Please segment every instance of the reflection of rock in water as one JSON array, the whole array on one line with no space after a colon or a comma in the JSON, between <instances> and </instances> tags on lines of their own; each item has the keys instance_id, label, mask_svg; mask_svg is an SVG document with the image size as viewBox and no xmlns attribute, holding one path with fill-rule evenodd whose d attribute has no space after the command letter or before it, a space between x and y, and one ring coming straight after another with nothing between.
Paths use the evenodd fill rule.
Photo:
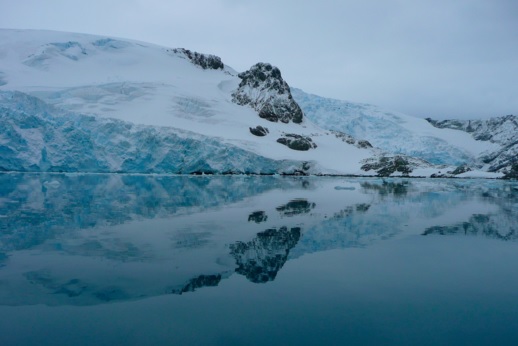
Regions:
<instances>
[{"instance_id":1,"label":"reflection of rock in water","mask_svg":"<svg viewBox=\"0 0 518 346\"><path fill-rule=\"evenodd\" d=\"M381 196L385 196L392 195L396 197L405 196L408 192L409 182L388 182L384 180L382 183L375 183L367 182L361 183L362 188L368 191L377 191Z\"/></svg>"},{"instance_id":2,"label":"reflection of rock in water","mask_svg":"<svg viewBox=\"0 0 518 346\"><path fill-rule=\"evenodd\" d=\"M316 205L315 203L311 203L304 199L294 199L286 204L278 207L275 209L278 211L284 216L292 216L300 214L309 213Z\"/></svg>"},{"instance_id":3,"label":"reflection of rock in water","mask_svg":"<svg viewBox=\"0 0 518 346\"><path fill-rule=\"evenodd\" d=\"M273 228L257 234L256 238L249 242L238 242L230 246L231 254L235 259L237 265L236 272L247 277L251 281L255 283L264 283L274 280L278 272L287 260L290 251L297 243L301 236L301 227L294 227L290 229L286 227L282 227L278 229Z\"/></svg>"},{"instance_id":4,"label":"reflection of rock in water","mask_svg":"<svg viewBox=\"0 0 518 346\"><path fill-rule=\"evenodd\" d=\"M76 230L108 225L118 225L138 219L149 219L199 211L237 202L249 197L275 189L300 189L300 180L269 176L228 177L154 176L142 176L109 174L105 175L85 174L76 175L44 174L0 174L0 196L8 202L0 205L0 251L9 251L27 249L38 245L61 234Z\"/></svg>"},{"instance_id":5,"label":"reflection of rock in water","mask_svg":"<svg viewBox=\"0 0 518 346\"><path fill-rule=\"evenodd\" d=\"M249 222L252 221L259 223L267 221L268 217L264 211L255 211L249 215L248 220Z\"/></svg>"},{"instance_id":6,"label":"reflection of rock in water","mask_svg":"<svg viewBox=\"0 0 518 346\"><path fill-rule=\"evenodd\" d=\"M513 220L509 220L501 215L497 218L492 215L486 215L478 214L472 216L469 221L450 226L434 226L426 229L423 235L431 235L435 234L440 235L458 235L481 236L507 241L518 239L515 223Z\"/></svg>"},{"instance_id":7,"label":"reflection of rock in water","mask_svg":"<svg viewBox=\"0 0 518 346\"><path fill-rule=\"evenodd\" d=\"M188 281L185 286L180 289L173 289L172 292L174 294L180 294L188 292L193 292L199 288L206 287L213 287L218 286L222 278L222 274L217 274L215 275L201 275Z\"/></svg>"},{"instance_id":8,"label":"reflection of rock in water","mask_svg":"<svg viewBox=\"0 0 518 346\"><path fill-rule=\"evenodd\" d=\"M360 213L364 213L368 211L370 207L370 204L369 204L361 203L363 204L358 204L354 206L350 206L346 208L341 210L333 215L331 219L343 219L348 217L354 214L355 212Z\"/></svg>"}]
</instances>

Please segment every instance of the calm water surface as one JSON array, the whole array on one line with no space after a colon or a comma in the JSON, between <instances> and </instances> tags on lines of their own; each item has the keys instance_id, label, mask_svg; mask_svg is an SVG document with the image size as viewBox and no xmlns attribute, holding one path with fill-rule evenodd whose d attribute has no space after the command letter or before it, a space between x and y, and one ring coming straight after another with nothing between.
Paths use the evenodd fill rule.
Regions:
<instances>
[{"instance_id":1,"label":"calm water surface","mask_svg":"<svg viewBox=\"0 0 518 346\"><path fill-rule=\"evenodd\" d=\"M284 344L433 345L444 344L517 345L518 337L518 183L489 180L452 180L254 177L173 177L169 176L0 174L0 345L133 345L174 344L245 345Z\"/></svg>"}]
</instances>

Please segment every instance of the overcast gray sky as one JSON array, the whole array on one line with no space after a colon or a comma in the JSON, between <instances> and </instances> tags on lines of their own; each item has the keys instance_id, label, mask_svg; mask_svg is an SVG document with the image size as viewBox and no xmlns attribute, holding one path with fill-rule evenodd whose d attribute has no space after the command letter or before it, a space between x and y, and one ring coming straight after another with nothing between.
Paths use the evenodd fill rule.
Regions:
<instances>
[{"instance_id":1,"label":"overcast gray sky","mask_svg":"<svg viewBox=\"0 0 518 346\"><path fill-rule=\"evenodd\" d=\"M420 117L449 118L484 118L518 113L518 0L255 0L81 0L0 0L0 27L60 30L114 36L151 42L170 47L180 47L220 56L224 62L239 71L245 70L258 61L269 62L279 67L284 77L290 85L321 96L374 104Z\"/></svg>"}]
</instances>

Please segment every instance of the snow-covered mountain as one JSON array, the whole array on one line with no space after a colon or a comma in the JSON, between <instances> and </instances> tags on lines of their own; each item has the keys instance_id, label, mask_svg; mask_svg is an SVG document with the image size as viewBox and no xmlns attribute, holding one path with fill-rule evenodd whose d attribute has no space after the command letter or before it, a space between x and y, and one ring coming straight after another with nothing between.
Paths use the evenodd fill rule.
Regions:
<instances>
[{"instance_id":1,"label":"snow-covered mountain","mask_svg":"<svg viewBox=\"0 0 518 346\"><path fill-rule=\"evenodd\" d=\"M170 49L140 42L87 35L45 31L1 30L0 35L1 83L0 112L0 169L11 171L58 171L192 173L289 173L370 174L361 170L362 161L382 155L381 150L352 144L336 134L322 129L306 119L277 68L261 63L240 74L224 64L220 58L183 49Z\"/></svg>"},{"instance_id":2,"label":"snow-covered mountain","mask_svg":"<svg viewBox=\"0 0 518 346\"><path fill-rule=\"evenodd\" d=\"M475 140L483 142L496 144L496 148L490 151L485 152L480 158L484 164L489 166L488 171L496 171L508 169L513 163L517 162L518 154L518 117L513 115L509 115L501 117L497 117L486 120L448 120L438 121L430 119L425 119L437 128L461 130L470 134Z\"/></svg>"},{"instance_id":3,"label":"snow-covered mountain","mask_svg":"<svg viewBox=\"0 0 518 346\"><path fill-rule=\"evenodd\" d=\"M494 172L510 167L510 162L495 165L487 158L503 152L513 153L509 146L512 137L516 143L516 124L512 125L510 119L504 121L500 131L497 126L489 125L495 122L502 123L498 119L482 122L472 122L483 136L472 135L462 130L461 121L453 124L445 122L435 122L406 115L401 113L383 110L376 106L331 99L309 94L297 89L292 89L293 98L297 101L304 111L306 116L316 124L326 129L342 131L358 138L364 138L374 145L394 153L407 155L420 158L432 163L442 165L466 166L477 169ZM487 126L478 125L487 123ZM467 122L463 125L468 126Z\"/></svg>"},{"instance_id":4,"label":"snow-covered mountain","mask_svg":"<svg viewBox=\"0 0 518 346\"><path fill-rule=\"evenodd\" d=\"M204 173L407 175L425 176L453 170L463 164L486 170L489 166L480 164L479 157L502 148L498 143L478 141L468 134L457 130L436 128L425 120L394 113L383 112L374 107L321 98L289 87L278 69L270 64L260 63L239 74L218 57L182 49L171 49L136 41L89 35L47 31L19 30L0 30L0 171L65 171L175 173L183 174Z\"/></svg>"}]
</instances>

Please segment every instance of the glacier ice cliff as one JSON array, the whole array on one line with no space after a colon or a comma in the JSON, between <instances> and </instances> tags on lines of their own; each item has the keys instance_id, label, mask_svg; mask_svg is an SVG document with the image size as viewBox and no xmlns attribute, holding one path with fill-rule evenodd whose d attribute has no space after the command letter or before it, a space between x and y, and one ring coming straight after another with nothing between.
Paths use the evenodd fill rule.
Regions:
<instances>
[{"instance_id":1,"label":"glacier ice cliff","mask_svg":"<svg viewBox=\"0 0 518 346\"><path fill-rule=\"evenodd\" d=\"M291 173L302 170L303 163L289 160L273 160L236 147L213 138L179 129L138 125L118 120L71 113L52 107L39 99L21 92L8 92L0 91L0 171L78 172L172 173L177 174L208 173L251 173L260 174Z\"/></svg>"}]
</instances>

